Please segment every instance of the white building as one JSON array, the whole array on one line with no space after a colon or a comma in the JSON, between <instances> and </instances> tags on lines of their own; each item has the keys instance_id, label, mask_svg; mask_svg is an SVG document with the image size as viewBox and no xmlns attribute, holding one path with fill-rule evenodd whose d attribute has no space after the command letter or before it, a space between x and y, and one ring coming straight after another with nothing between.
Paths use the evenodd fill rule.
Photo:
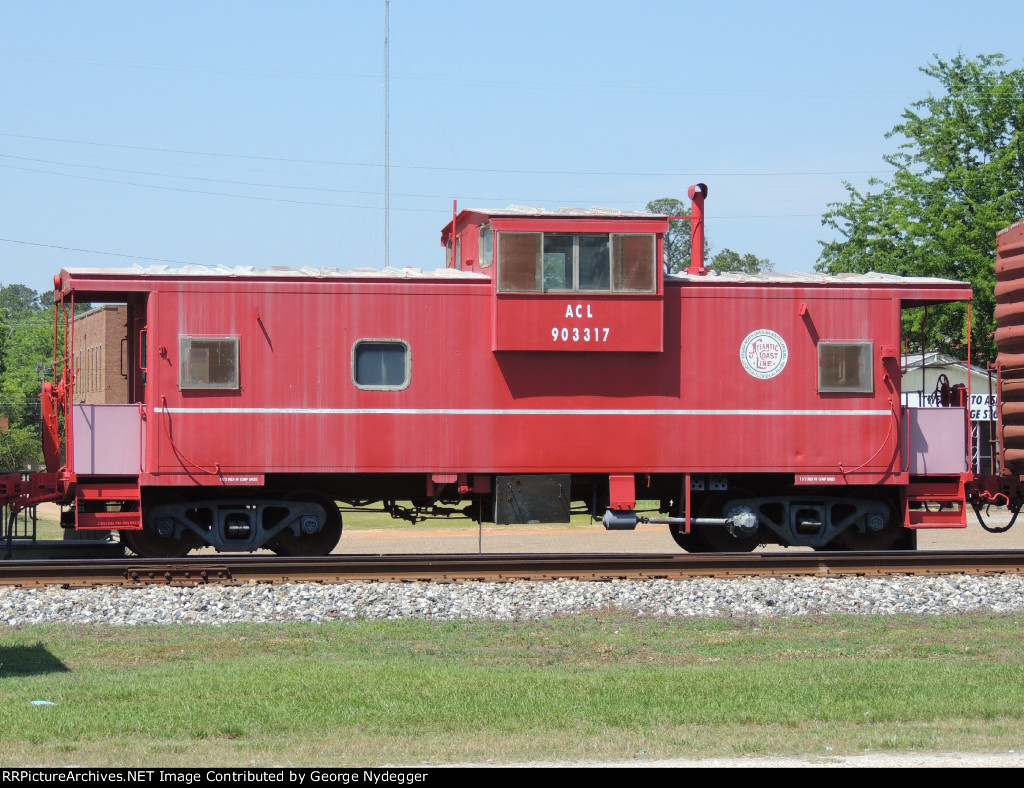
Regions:
<instances>
[{"instance_id":1,"label":"white building","mask_svg":"<svg viewBox=\"0 0 1024 788\"><path fill-rule=\"evenodd\" d=\"M997 394L995 372L991 375L983 368L973 365L969 366L964 362L939 352L931 352L923 355L905 355L901 357L902 380L902 401L904 406L923 407L940 405L937 395L940 385L940 380L943 375L950 387L960 384L970 388L971 421L994 421L996 417Z\"/></svg>"},{"instance_id":2,"label":"white building","mask_svg":"<svg viewBox=\"0 0 1024 788\"><path fill-rule=\"evenodd\" d=\"M943 375L950 388L959 385L969 386L970 400L970 419L972 423L972 466L977 473L991 473L995 471L993 458L998 453L994 440L998 400L995 373L990 374L986 370L938 352L904 355L901 359L902 381L902 404L906 407L940 407L939 393L942 387Z\"/></svg>"}]
</instances>

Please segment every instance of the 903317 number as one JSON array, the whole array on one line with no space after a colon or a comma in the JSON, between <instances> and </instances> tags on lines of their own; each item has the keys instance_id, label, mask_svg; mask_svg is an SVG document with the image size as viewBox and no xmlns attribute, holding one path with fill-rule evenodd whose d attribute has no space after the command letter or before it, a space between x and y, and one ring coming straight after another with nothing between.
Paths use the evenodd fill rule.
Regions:
<instances>
[{"instance_id":1,"label":"903317 number","mask_svg":"<svg viewBox=\"0 0 1024 788\"><path fill-rule=\"evenodd\" d=\"M556 342L591 343L607 342L610 331L609 327L572 326L574 327L551 327L552 340Z\"/></svg>"}]
</instances>

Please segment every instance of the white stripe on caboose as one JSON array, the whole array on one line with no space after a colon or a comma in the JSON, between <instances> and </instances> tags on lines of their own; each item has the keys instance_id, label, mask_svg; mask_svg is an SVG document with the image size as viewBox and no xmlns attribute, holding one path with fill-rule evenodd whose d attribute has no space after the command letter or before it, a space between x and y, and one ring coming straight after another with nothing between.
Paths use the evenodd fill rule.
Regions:
<instances>
[{"instance_id":1,"label":"white stripe on caboose","mask_svg":"<svg viewBox=\"0 0 1024 788\"><path fill-rule=\"evenodd\" d=\"M533 415L554 416L746 416L816 416L839 417L868 416L891 416L893 411L885 409L824 410L814 409L568 409L469 409L447 408L232 408L206 407L186 408L174 407L155 407L155 413L219 415L403 415L529 416Z\"/></svg>"}]
</instances>

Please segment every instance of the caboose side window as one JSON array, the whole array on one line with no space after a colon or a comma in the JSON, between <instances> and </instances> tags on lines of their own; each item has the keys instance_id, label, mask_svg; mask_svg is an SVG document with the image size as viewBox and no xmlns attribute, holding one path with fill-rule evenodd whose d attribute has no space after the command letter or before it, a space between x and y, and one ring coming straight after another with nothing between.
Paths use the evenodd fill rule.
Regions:
<instances>
[{"instance_id":1,"label":"caboose side window","mask_svg":"<svg viewBox=\"0 0 1024 788\"><path fill-rule=\"evenodd\" d=\"M557 234L543 234L543 288L545 292L555 290L562 291L574 289L574 236Z\"/></svg>"},{"instance_id":2,"label":"caboose side window","mask_svg":"<svg viewBox=\"0 0 1024 788\"><path fill-rule=\"evenodd\" d=\"M554 233L530 233L502 232L498 235L498 289L502 292L610 292L653 293L657 290L656 243L654 234Z\"/></svg>"},{"instance_id":3,"label":"caboose side window","mask_svg":"<svg viewBox=\"0 0 1024 788\"><path fill-rule=\"evenodd\" d=\"M180 336L179 341L180 358L179 375L179 389L239 389L239 341L237 337L212 338L208 337Z\"/></svg>"},{"instance_id":4,"label":"caboose side window","mask_svg":"<svg viewBox=\"0 0 1024 788\"><path fill-rule=\"evenodd\" d=\"M577 260L576 267L578 275L576 289L592 291L606 291L610 289L610 259L609 236L600 234L575 235Z\"/></svg>"},{"instance_id":5,"label":"caboose side window","mask_svg":"<svg viewBox=\"0 0 1024 788\"><path fill-rule=\"evenodd\" d=\"M411 370L409 345L400 340L360 340L353 346L353 377L355 385L361 389L384 390L402 390L409 386Z\"/></svg>"},{"instance_id":6,"label":"caboose side window","mask_svg":"<svg viewBox=\"0 0 1024 788\"><path fill-rule=\"evenodd\" d=\"M493 233L491 227L486 225L480 228L479 239L479 253L480 267L485 268L491 266L493 261Z\"/></svg>"},{"instance_id":7,"label":"caboose side window","mask_svg":"<svg viewBox=\"0 0 1024 788\"><path fill-rule=\"evenodd\" d=\"M538 275L542 236L538 233L519 233L503 232L498 234L499 243L498 260L498 287L500 291L511 292L527 292L540 290L541 281Z\"/></svg>"},{"instance_id":8,"label":"caboose side window","mask_svg":"<svg viewBox=\"0 0 1024 788\"><path fill-rule=\"evenodd\" d=\"M621 292L653 293L657 287L655 255L656 251L655 237L650 234L613 234L611 238L612 250L612 272L613 290Z\"/></svg>"},{"instance_id":9,"label":"caboose side window","mask_svg":"<svg viewBox=\"0 0 1024 788\"><path fill-rule=\"evenodd\" d=\"M873 347L871 342L819 342L818 347L818 391L828 393L840 392L871 393L873 389L872 363Z\"/></svg>"}]
</instances>

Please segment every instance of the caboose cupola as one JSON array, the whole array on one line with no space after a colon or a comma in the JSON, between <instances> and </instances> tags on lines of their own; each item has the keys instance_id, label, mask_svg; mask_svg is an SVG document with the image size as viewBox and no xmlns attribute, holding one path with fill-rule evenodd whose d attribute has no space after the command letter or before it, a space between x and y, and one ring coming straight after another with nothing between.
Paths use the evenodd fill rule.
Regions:
<instances>
[{"instance_id":1,"label":"caboose cupola","mask_svg":"<svg viewBox=\"0 0 1024 788\"><path fill-rule=\"evenodd\" d=\"M502 211L463 211L442 231L442 242L450 252L452 265L486 273L492 278L494 304L493 351L599 352L661 352L663 345L663 241L669 219L662 215L594 209L566 209L552 210L513 207Z\"/></svg>"}]
</instances>

